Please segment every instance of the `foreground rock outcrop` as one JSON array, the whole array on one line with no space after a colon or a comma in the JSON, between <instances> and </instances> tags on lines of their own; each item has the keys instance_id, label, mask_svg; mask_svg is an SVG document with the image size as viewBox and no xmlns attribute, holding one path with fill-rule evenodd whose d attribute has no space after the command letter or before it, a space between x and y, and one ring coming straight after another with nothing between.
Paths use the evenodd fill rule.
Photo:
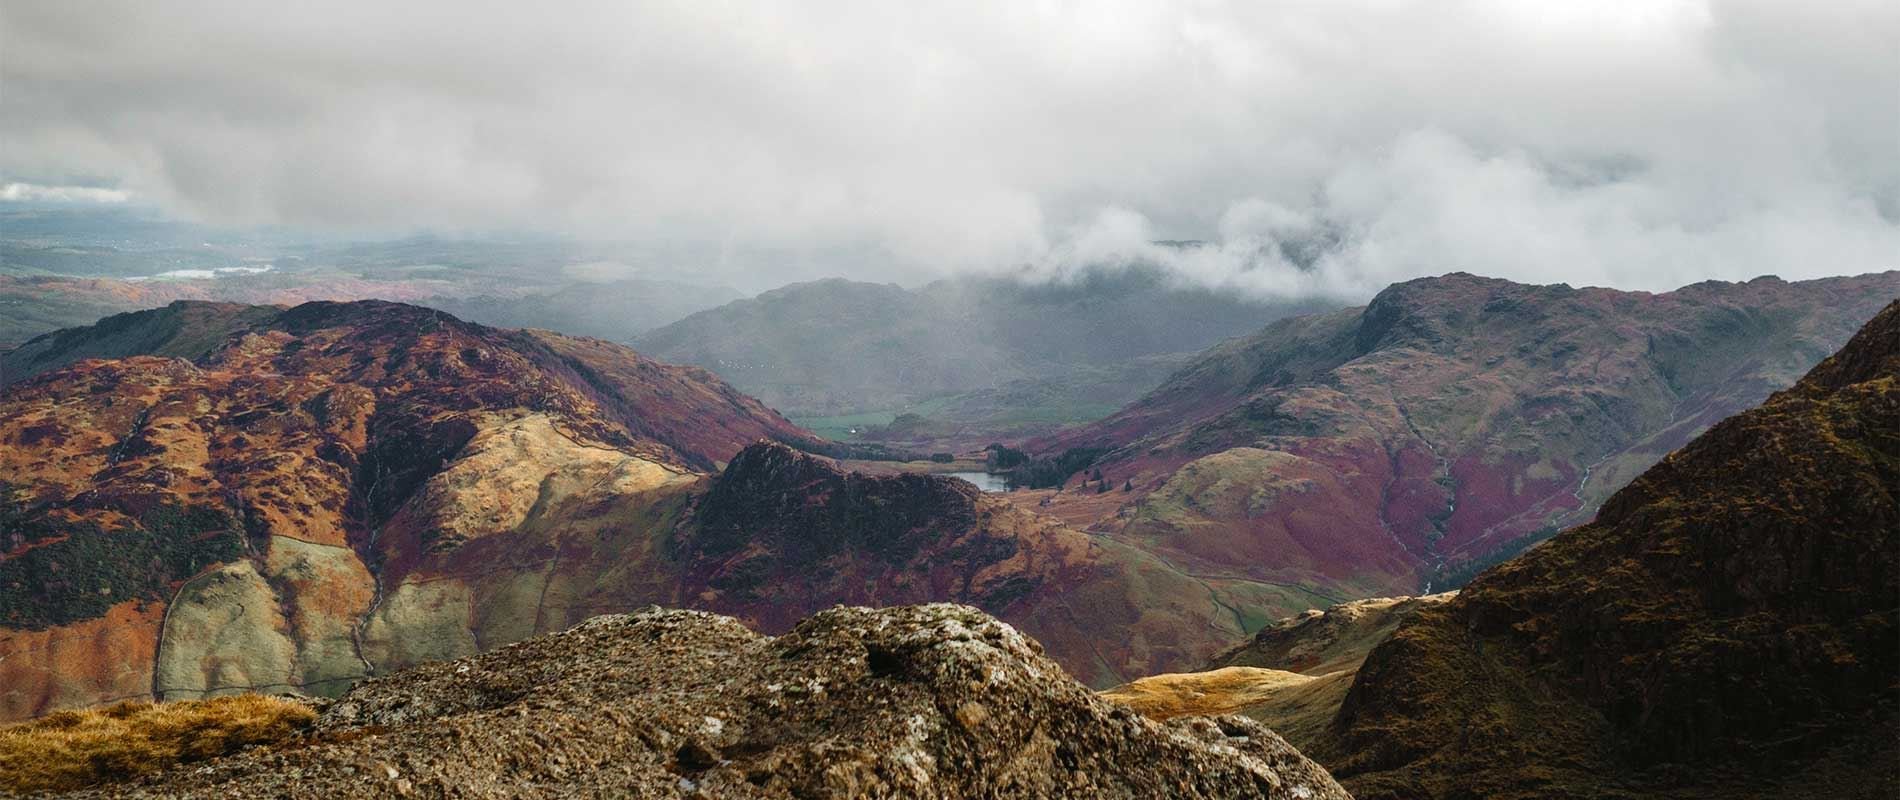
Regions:
<instances>
[{"instance_id":1,"label":"foreground rock outcrop","mask_svg":"<svg viewBox=\"0 0 1900 800\"><path fill-rule=\"evenodd\" d=\"M305 738L155 776L135 785L96 788L85 797L475 797L968 798L1347 798L1327 774L1262 725L1230 716L1155 722L1092 695L1015 629L968 607L940 604L888 609L839 608L817 614L776 639L755 633L732 619L699 612L657 610L596 618L574 628L468 659L434 664L362 683L327 708Z\"/></svg>"}]
</instances>

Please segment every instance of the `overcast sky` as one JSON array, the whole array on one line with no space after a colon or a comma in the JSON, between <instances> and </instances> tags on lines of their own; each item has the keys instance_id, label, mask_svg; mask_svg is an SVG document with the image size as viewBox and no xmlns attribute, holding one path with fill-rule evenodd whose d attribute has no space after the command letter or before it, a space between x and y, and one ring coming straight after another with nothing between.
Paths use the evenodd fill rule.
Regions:
<instances>
[{"instance_id":1,"label":"overcast sky","mask_svg":"<svg viewBox=\"0 0 1900 800\"><path fill-rule=\"evenodd\" d=\"M1053 271L1128 258L1162 259L1203 280L1270 291L1367 293L1400 278L1460 270L1530 281L1663 289L1706 278L1807 277L1900 268L1900 4L1889 0L1805 2L1318 0L1314 2L1002 3L382 3L4 2L0 8L0 180L12 195L97 203L129 198L190 220L365 232L531 230L701 248L754 270L763 285L830 272L907 282L954 270ZM1151 239L1208 239L1202 250L1155 249Z\"/></svg>"}]
</instances>

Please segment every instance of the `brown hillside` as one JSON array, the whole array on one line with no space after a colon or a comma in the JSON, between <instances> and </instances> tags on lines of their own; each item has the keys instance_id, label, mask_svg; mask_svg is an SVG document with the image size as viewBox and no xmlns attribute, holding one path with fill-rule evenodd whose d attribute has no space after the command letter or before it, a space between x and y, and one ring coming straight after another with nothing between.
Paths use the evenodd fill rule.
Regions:
<instances>
[{"instance_id":1,"label":"brown hillside","mask_svg":"<svg viewBox=\"0 0 1900 800\"><path fill-rule=\"evenodd\" d=\"M1073 477L1049 511L1154 553L1189 571L1303 586L1339 598L1443 591L1565 527L1587 522L1610 494L1717 421L1758 404L1836 350L1900 290L1900 271L1802 282L1763 278L1743 283L1706 282L1663 294L1520 284L1458 273L1395 284L1362 308L1286 320L1209 350L1139 401L1100 421L1032 446L1051 459L1071 448L1107 448L1085 472L1134 489L1105 507Z\"/></svg>"},{"instance_id":2,"label":"brown hillside","mask_svg":"<svg viewBox=\"0 0 1900 800\"><path fill-rule=\"evenodd\" d=\"M1642 796L1878 797L1896 793L1894 714L1900 700L1900 305L1895 302L1798 385L1721 424L1653 468L1607 502L1597 519L1479 577L1450 604L1419 612L1369 655L1320 755L1361 797Z\"/></svg>"}]
</instances>

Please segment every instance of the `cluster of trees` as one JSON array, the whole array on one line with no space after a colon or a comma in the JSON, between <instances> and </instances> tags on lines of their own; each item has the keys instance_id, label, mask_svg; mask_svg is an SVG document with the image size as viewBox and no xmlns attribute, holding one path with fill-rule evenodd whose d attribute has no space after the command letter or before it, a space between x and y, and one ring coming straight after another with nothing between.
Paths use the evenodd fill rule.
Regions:
<instances>
[{"instance_id":1,"label":"cluster of trees","mask_svg":"<svg viewBox=\"0 0 1900 800\"><path fill-rule=\"evenodd\" d=\"M240 558L245 550L241 525L223 511L210 507L162 505L140 516L134 526L105 530L88 523L63 523L59 527L64 538L31 547L16 557L0 561L0 625L35 630L101 616L114 604L129 599L161 600L172 583L190 578L207 566ZM0 520L21 521L32 527L44 522L8 497L0 496ZM34 534L35 541L47 538Z\"/></svg>"},{"instance_id":2,"label":"cluster of trees","mask_svg":"<svg viewBox=\"0 0 1900 800\"><path fill-rule=\"evenodd\" d=\"M1005 472L1010 487L1045 488L1061 486L1070 476L1085 469L1107 452L1106 448L1081 447L1068 449L1053 457L1032 458L1018 450L992 444L987 460L992 472Z\"/></svg>"},{"instance_id":3,"label":"cluster of trees","mask_svg":"<svg viewBox=\"0 0 1900 800\"><path fill-rule=\"evenodd\" d=\"M985 454L986 470L992 473L1002 473L1026 464L1030 461L1030 457L1026 452L1000 444L991 444L984 449Z\"/></svg>"}]
</instances>

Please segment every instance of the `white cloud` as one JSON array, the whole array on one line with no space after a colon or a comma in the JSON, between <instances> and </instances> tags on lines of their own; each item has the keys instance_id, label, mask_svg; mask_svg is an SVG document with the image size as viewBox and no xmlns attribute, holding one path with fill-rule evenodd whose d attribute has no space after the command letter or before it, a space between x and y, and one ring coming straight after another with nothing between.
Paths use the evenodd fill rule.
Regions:
<instances>
[{"instance_id":1,"label":"white cloud","mask_svg":"<svg viewBox=\"0 0 1900 800\"><path fill-rule=\"evenodd\" d=\"M1270 291L1370 291L1392 280L1461 268L1519 279L1663 288L1705 278L1798 277L1900 267L1900 6L1890 2L1391 0L1267 3L1129 1L1108 3L587 3L548 9L461 3L1 5L0 176L111 176L122 190L196 219L336 228L541 229L698 248L774 282L839 272L897 280L962 269L1063 271L1081 260L1161 259L1200 280ZM1144 238L1212 239L1205 249L1153 248Z\"/></svg>"},{"instance_id":2,"label":"white cloud","mask_svg":"<svg viewBox=\"0 0 1900 800\"><path fill-rule=\"evenodd\" d=\"M0 185L0 202L45 202L115 204L126 203L130 198L129 192L117 189L79 186L49 186L15 181Z\"/></svg>"}]
</instances>

